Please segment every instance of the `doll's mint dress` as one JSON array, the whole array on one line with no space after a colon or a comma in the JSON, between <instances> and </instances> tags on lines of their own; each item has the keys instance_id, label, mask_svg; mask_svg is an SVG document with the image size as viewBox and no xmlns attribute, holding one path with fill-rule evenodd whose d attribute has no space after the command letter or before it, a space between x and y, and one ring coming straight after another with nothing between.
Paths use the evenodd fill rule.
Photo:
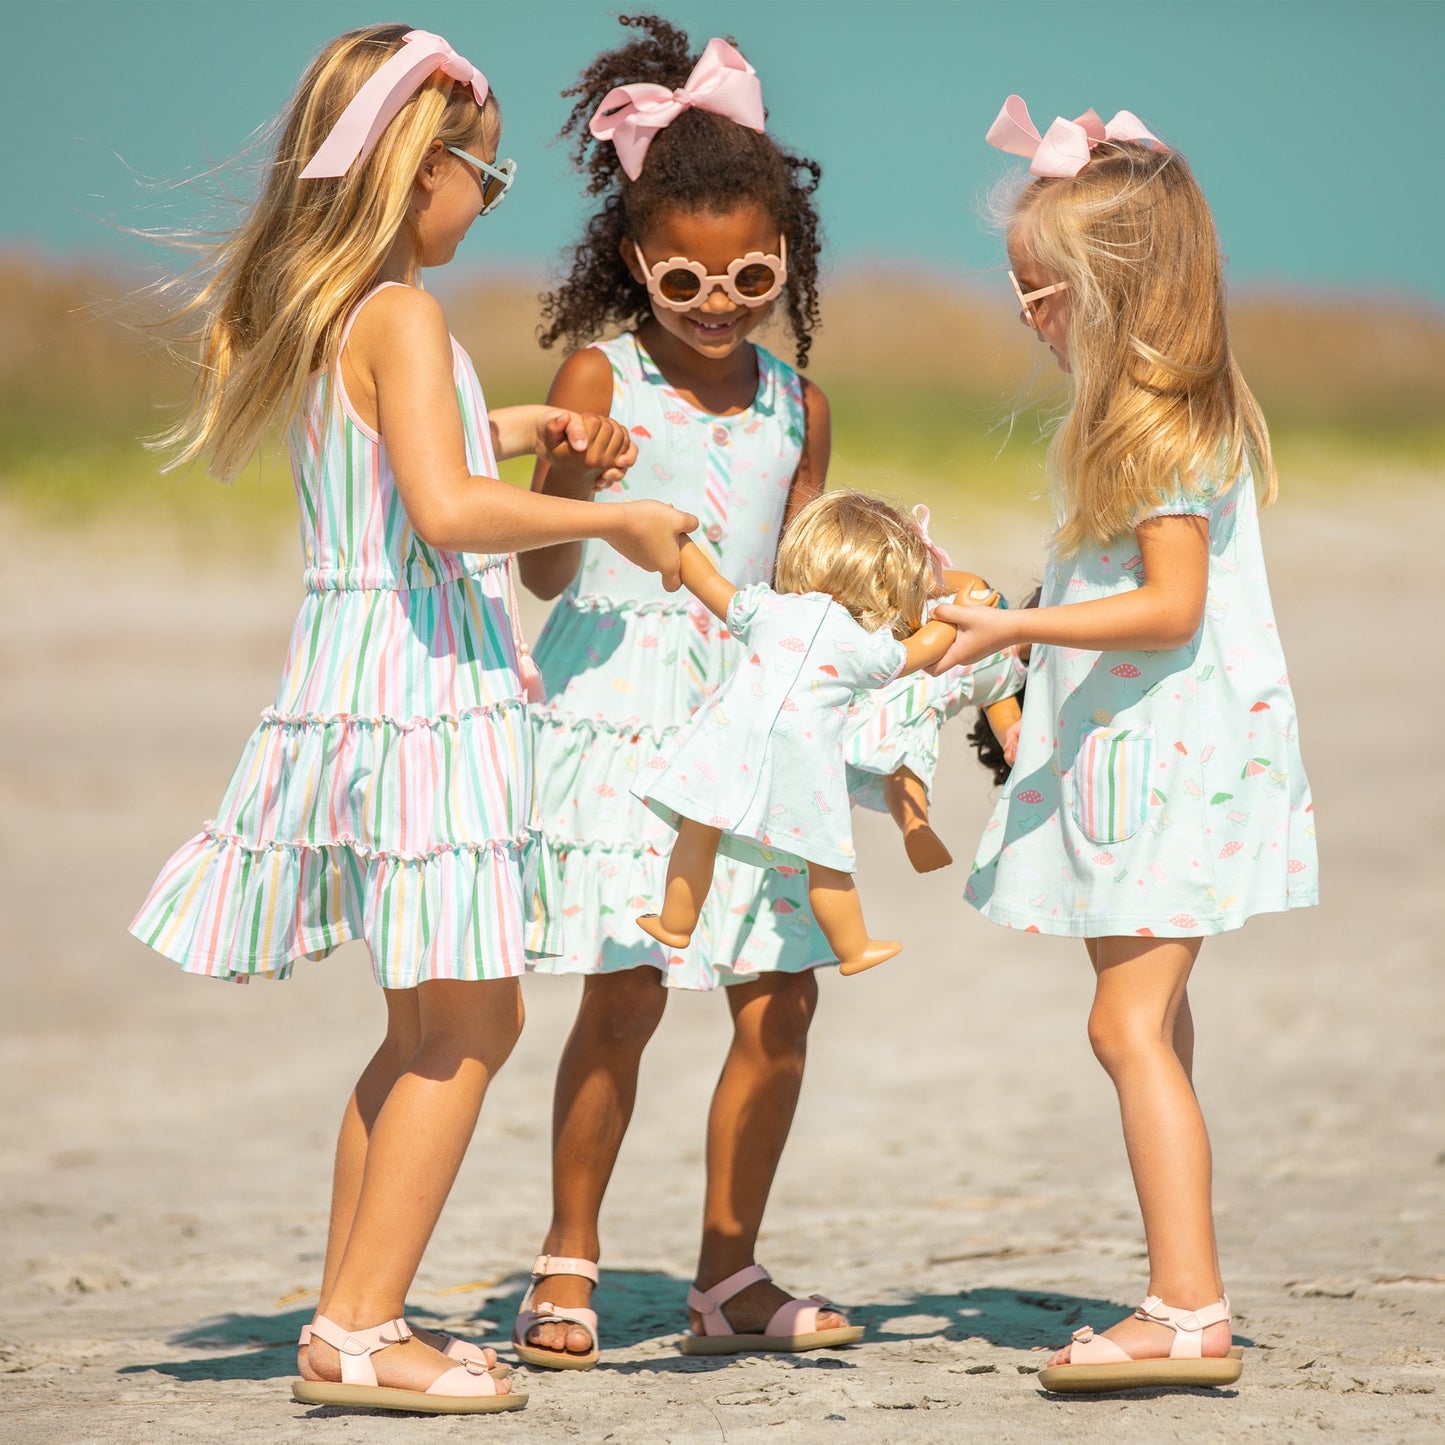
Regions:
<instances>
[{"instance_id":1,"label":"doll's mint dress","mask_svg":"<svg viewBox=\"0 0 1445 1445\"><path fill-rule=\"evenodd\" d=\"M687 592L667 593L656 576L639 570L601 542L588 541L577 576L555 605L533 651L546 686L546 702L534 710L538 819L555 872L566 937L561 955L533 962L539 972L592 973L654 965L669 985L702 990L751 980L764 971L794 972L833 962L834 956L808 910L805 878L720 857L693 942L682 952L666 949L638 929L635 916L659 900L675 833L632 793L701 703L730 676L740 656L739 644ZM792 368L757 347L758 385L751 407L733 416L713 416L692 406L669 386L633 333L598 345L614 373L611 415L629 428L640 454L623 482L597 495L593 506L653 497L698 515L701 525L693 537L723 574L743 585L770 579L789 491L801 457L804 435L801 379Z\"/></svg>"},{"instance_id":2,"label":"doll's mint dress","mask_svg":"<svg viewBox=\"0 0 1445 1445\"><path fill-rule=\"evenodd\" d=\"M718 852L759 867L800 867L809 861L851 874L856 869L843 742L855 693L884 687L897 677L906 660L904 645L888 631L867 632L839 603L821 593L779 594L762 582L735 593L726 615L726 627L746 655L722 689L707 702L636 791L672 827L685 817L723 830Z\"/></svg>"},{"instance_id":3,"label":"doll's mint dress","mask_svg":"<svg viewBox=\"0 0 1445 1445\"><path fill-rule=\"evenodd\" d=\"M1103 652L1054 646L1032 648L1017 761L981 842L965 897L989 919L1010 927L1073 937L1210 935L1238 927L1253 914L1312 905L1318 901L1318 867L1312 801L1300 754L1299 727L1265 572L1253 479L1247 470L1227 490L1179 488L1151 515L1196 515L1209 519L1208 596L1200 628L1188 646L1163 651ZM1041 607L1127 594L1144 580L1133 532L1047 565Z\"/></svg>"}]
</instances>

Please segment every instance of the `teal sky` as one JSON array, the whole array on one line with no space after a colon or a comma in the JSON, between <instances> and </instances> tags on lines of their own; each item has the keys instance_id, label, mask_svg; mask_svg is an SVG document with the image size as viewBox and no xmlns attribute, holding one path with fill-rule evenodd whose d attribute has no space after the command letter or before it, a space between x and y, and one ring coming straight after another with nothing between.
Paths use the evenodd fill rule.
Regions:
<instances>
[{"instance_id":1,"label":"teal sky","mask_svg":"<svg viewBox=\"0 0 1445 1445\"><path fill-rule=\"evenodd\" d=\"M978 0L736 0L654 6L689 30L698 50L712 34L732 34L761 75L773 133L825 167L820 202L834 264L891 256L961 274L997 265L998 242L980 231L976 204L992 179L1015 162L985 148L981 138L1007 92L1023 93L1041 130L1054 115L1128 108L1188 155L1214 207L1234 284L1387 291L1445 302L1445 195L1438 152L1441 54L1445 54L1445 5L1432 0L1125 0ZM560 93L590 57L621 34L611 5L590 0L418 0L386 6L323 0L9 0L0 81L2 242L48 253L147 261L154 253L94 220L141 226L194 223L200 211L184 190L159 196L140 187L135 175L171 180L233 153L284 104L308 56L335 32L391 18L440 32L487 73L505 106L504 152L519 161L518 185L499 212L473 231L460 263L549 266L575 235L584 213L578 185L552 138L566 111Z\"/></svg>"}]
</instances>

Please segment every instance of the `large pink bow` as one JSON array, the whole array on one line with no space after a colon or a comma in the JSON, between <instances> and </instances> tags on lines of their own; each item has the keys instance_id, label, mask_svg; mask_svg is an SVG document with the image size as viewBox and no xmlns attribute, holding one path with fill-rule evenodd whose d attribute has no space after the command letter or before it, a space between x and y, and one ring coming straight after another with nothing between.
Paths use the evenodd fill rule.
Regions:
<instances>
[{"instance_id":1,"label":"large pink bow","mask_svg":"<svg viewBox=\"0 0 1445 1445\"><path fill-rule=\"evenodd\" d=\"M766 128L761 86L754 70L737 50L724 39L712 38L683 87L673 90L651 83L637 83L615 87L603 100L588 125L592 135L600 141L612 140L626 176L635 181L640 174L648 148L656 134L688 109L693 107L723 116L760 133Z\"/></svg>"},{"instance_id":2,"label":"large pink bow","mask_svg":"<svg viewBox=\"0 0 1445 1445\"><path fill-rule=\"evenodd\" d=\"M441 37L419 29L405 34L401 48L386 60L358 91L300 175L304 179L341 176L369 156L386 127L427 77L439 70L472 89L477 106L485 105L490 85L480 70L460 55Z\"/></svg>"},{"instance_id":3,"label":"large pink bow","mask_svg":"<svg viewBox=\"0 0 1445 1445\"><path fill-rule=\"evenodd\" d=\"M1148 140L1157 145L1163 145L1132 112L1119 110L1106 125L1092 108L1073 121L1058 116L1042 137L1032 122L1025 101L1016 94L1008 97L986 135L987 143L1002 151L1031 159L1030 172L1036 176L1053 177L1071 177L1077 175L1089 159L1091 150L1104 140Z\"/></svg>"}]
</instances>

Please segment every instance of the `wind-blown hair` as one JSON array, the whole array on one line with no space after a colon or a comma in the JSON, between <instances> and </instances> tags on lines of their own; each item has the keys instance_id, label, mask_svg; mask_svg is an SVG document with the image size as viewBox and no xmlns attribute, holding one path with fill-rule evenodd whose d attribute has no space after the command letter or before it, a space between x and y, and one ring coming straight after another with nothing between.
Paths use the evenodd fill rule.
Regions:
<instances>
[{"instance_id":1,"label":"wind-blown hair","mask_svg":"<svg viewBox=\"0 0 1445 1445\"><path fill-rule=\"evenodd\" d=\"M198 369L182 420L150 444L172 454L169 468L206 456L213 474L230 481L241 471L273 421L288 423L298 414L310 374L334 361L345 318L371 287L398 234L411 225L408 212L416 172L433 141L465 148L500 139L500 112L494 97L478 108L471 89L438 72L425 80L386 127L368 158L342 177L301 180L299 175L361 86L401 45L406 25L381 25L350 31L327 44L308 69L275 128L278 136L255 201L237 227L217 239L182 242L203 258L184 275L158 288L171 313L163 326L192 357Z\"/></svg>"},{"instance_id":2,"label":"wind-blown hair","mask_svg":"<svg viewBox=\"0 0 1445 1445\"><path fill-rule=\"evenodd\" d=\"M1209 208L1184 158L1174 151L1133 142L1104 142L1074 178L1037 178L1019 195L1006 222L1010 254L1036 262L1047 279L1066 281L1072 402L1049 447L1049 465L1058 494L1060 519L1053 543L1060 555L1073 555L1087 542L1105 544L1131 528L1173 485L1209 485L1222 492L1231 486L1248 458L1265 506L1275 499L1277 484L1266 424L1229 347L1220 247Z\"/></svg>"},{"instance_id":3,"label":"wind-blown hair","mask_svg":"<svg viewBox=\"0 0 1445 1445\"><path fill-rule=\"evenodd\" d=\"M777 554L774 586L780 593L822 592L834 598L867 631L887 630L903 641L920 627L925 604L938 593L934 560L915 521L880 499L859 492L842 490L825 493L802 508L783 535Z\"/></svg>"},{"instance_id":4,"label":"wind-blown hair","mask_svg":"<svg viewBox=\"0 0 1445 1445\"><path fill-rule=\"evenodd\" d=\"M639 178L631 181L622 169L612 142L592 138L587 123L609 91L622 84L653 83L672 89L683 87L696 62L686 33L657 16L619 16L621 24L645 32L595 59L564 96L578 97L560 135L572 143L574 162L586 177L586 194L605 198L573 250L571 269L555 290L543 296L542 346L588 344L612 326L636 327L653 315L647 286L633 278L620 254L623 239L641 240L655 216L668 210L719 215L751 202L761 206L786 238L788 278L780 298L796 343L797 365L804 368L819 321L817 288L821 227L812 198L822 174L817 162L793 154L770 137L721 116L693 107L653 136Z\"/></svg>"}]
</instances>

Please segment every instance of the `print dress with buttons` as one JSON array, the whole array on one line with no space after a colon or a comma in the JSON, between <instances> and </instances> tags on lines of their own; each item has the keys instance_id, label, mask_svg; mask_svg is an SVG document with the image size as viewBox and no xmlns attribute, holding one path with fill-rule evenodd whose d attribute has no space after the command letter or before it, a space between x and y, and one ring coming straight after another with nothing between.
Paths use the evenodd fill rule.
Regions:
<instances>
[{"instance_id":1,"label":"print dress with buttons","mask_svg":"<svg viewBox=\"0 0 1445 1445\"><path fill-rule=\"evenodd\" d=\"M1208 518L1210 551L1205 615L1190 645L1165 651L1103 652L1053 646L1032 648L1017 761L981 843L965 897L987 917L1006 926L1071 937L1211 935L1238 927L1253 914L1313 905L1319 898L1313 805L1301 758L1296 711L1267 583L1252 479L1247 469L1232 487L1219 491L1179 490L1149 516L1190 514ZM1142 565L1132 533L1047 566L1041 607L1125 594L1142 583Z\"/></svg>"},{"instance_id":2,"label":"print dress with buttons","mask_svg":"<svg viewBox=\"0 0 1445 1445\"><path fill-rule=\"evenodd\" d=\"M534 650L546 684L546 703L534 710L539 823L556 869L565 930L564 952L532 965L542 972L594 973L653 964L671 985L702 990L749 980L766 971L794 972L832 962L834 956L807 908L805 878L773 869L761 871L720 855L713 886L690 947L678 954L638 930L634 916L659 898L675 833L632 793L697 708L733 673L739 645L702 605L595 541L584 544L579 574L556 604ZM694 407L669 386L636 336L630 332L598 346L614 372L611 415L629 428L640 454L623 482L597 495L594 505L655 497L699 516L695 540L722 573L743 586L770 579L789 491L801 457L804 433L801 380L793 369L757 347L758 385L751 407L733 416L713 416Z\"/></svg>"}]
</instances>

